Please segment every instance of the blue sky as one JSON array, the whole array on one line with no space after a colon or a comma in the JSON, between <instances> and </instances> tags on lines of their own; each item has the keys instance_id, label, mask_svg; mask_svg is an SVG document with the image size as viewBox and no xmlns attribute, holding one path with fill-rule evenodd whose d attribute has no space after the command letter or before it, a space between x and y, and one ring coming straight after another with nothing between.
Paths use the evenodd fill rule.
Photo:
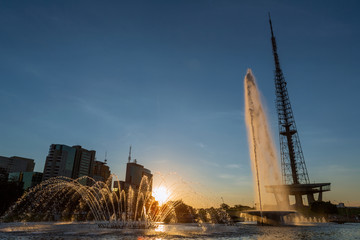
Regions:
<instances>
[{"instance_id":1,"label":"blue sky","mask_svg":"<svg viewBox=\"0 0 360 240\"><path fill-rule=\"evenodd\" d=\"M360 206L360 192L357 185L360 180L359 140L359 120L360 33L359 3L355 1L282 1L8 1L0 1L0 107L2 115L0 122L0 155L9 156L16 155L36 159L36 171L42 171L50 143L81 145L85 148L97 150L97 160L103 160L106 152L112 172L123 178L129 145L133 144L133 157L154 172L176 172L189 182L199 184L210 191L220 204L222 196L228 204L253 204L252 180L244 116L243 80L248 67L252 69L267 106L270 121L276 144L278 140L273 77L274 68L267 13L271 12L281 63L286 80L311 181L332 182L332 191L325 195L325 199Z\"/></svg>"}]
</instances>

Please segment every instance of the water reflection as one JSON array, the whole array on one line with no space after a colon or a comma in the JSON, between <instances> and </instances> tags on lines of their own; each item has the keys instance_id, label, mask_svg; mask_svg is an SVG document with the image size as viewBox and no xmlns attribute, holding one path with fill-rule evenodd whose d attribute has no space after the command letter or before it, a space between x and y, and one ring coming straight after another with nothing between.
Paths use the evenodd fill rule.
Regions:
<instances>
[{"instance_id":1,"label":"water reflection","mask_svg":"<svg viewBox=\"0 0 360 240\"><path fill-rule=\"evenodd\" d=\"M165 227L162 223L161 225L159 225L155 228L155 232L161 232L161 233L165 232Z\"/></svg>"},{"instance_id":2,"label":"water reflection","mask_svg":"<svg viewBox=\"0 0 360 240\"><path fill-rule=\"evenodd\" d=\"M278 240L297 239L321 239L319 240L328 239L360 239L360 231L359 224L344 224L316 223L312 226L305 225L299 226L287 226L281 227L265 226L261 226L246 224L240 224L233 226L229 226L221 224L210 224L203 228L196 224L164 224L160 223L155 229L141 230L143 229L102 229L97 227L96 223L87 222L83 223L49 223L0 223L0 239L97 239L134 239L155 240L178 239L212 239L233 240L237 239L244 240L261 240L274 239Z\"/></svg>"}]
</instances>

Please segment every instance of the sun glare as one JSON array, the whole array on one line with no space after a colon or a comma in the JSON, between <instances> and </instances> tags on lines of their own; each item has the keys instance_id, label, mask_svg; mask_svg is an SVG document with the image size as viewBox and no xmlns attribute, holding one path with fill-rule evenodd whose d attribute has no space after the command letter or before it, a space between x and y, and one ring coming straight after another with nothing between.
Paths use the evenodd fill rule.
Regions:
<instances>
[{"instance_id":1,"label":"sun glare","mask_svg":"<svg viewBox=\"0 0 360 240\"><path fill-rule=\"evenodd\" d=\"M159 202L159 205L163 205L165 203L169 200L170 193L169 192L165 187L161 186L160 187L154 188L152 193L155 200Z\"/></svg>"}]
</instances>

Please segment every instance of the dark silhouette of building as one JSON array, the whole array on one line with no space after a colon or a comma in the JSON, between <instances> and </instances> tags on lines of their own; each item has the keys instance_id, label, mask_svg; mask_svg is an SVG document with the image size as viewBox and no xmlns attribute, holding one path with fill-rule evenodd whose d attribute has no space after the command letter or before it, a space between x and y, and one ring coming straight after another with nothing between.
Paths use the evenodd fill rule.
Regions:
<instances>
[{"instance_id":1,"label":"dark silhouette of building","mask_svg":"<svg viewBox=\"0 0 360 240\"><path fill-rule=\"evenodd\" d=\"M4 171L8 173L13 172L22 172L20 171L26 172L30 172L34 170L35 163L33 159L25 158L16 156L8 157L0 156L0 168L4 169Z\"/></svg>"},{"instance_id":2,"label":"dark silhouette of building","mask_svg":"<svg viewBox=\"0 0 360 240\"><path fill-rule=\"evenodd\" d=\"M93 177L93 169L95 158L96 151L90 150L85 149L78 145L73 146L71 147L66 145L60 144L52 144L50 147L48 156L47 156L44 168L43 181L52 178L52 177L63 176L75 179L81 177L86 176ZM80 181L83 184L87 184L87 181L84 179Z\"/></svg>"},{"instance_id":3,"label":"dark silhouette of building","mask_svg":"<svg viewBox=\"0 0 360 240\"><path fill-rule=\"evenodd\" d=\"M8 181L12 182L16 182L22 186L23 190L26 190L35 186L41 182L42 181L43 173L37 172L11 172L13 173L9 173L8 180Z\"/></svg>"},{"instance_id":4,"label":"dark silhouette of building","mask_svg":"<svg viewBox=\"0 0 360 240\"><path fill-rule=\"evenodd\" d=\"M110 166L107 166L106 162L96 161L94 163L93 174L93 178L97 181L102 181L104 182L110 177L111 173L109 167Z\"/></svg>"},{"instance_id":5,"label":"dark silhouette of building","mask_svg":"<svg viewBox=\"0 0 360 240\"><path fill-rule=\"evenodd\" d=\"M297 207L301 207L304 205L302 196L306 194L309 204L315 202L314 194L318 193L318 201L322 201L322 193L326 191L330 191L330 183L312 183L311 185L309 178L297 130L293 113L287 89L287 84L283 75L280 65L275 37L273 33L272 23L269 15L269 20L270 26L272 47L275 64L275 77L276 99L276 105L278 116L280 146L282 173L283 185L271 186L266 186L268 192L273 192L278 203L283 199L289 203L289 197L283 195L288 194L295 197L296 205Z\"/></svg>"},{"instance_id":6,"label":"dark silhouette of building","mask_svg":"<svg viewBox=\"0 0 360 240\"><path fill-rule=\"evenodd\" d=\"M73 146L76 150L75 158L72 176L73 179L79 178L85 176L93 177L93 170L95 159L96 151L92 150L88 150L83 148L79 145ZM83 180L79 182L84 184L87 182L84 180Z\"/></svg>"},{"instance_id":7,"label":"dark silhouette of building","mask_svg":"<svg viewBox=\"0 0 360 240\"><path fill-rule=\"evenodd\" d=\"M130 187L135 190L139 189L139 187L143 177L146 176L148 179L150 186L149 191L152 191L152 179L153 175L152 175L150 170L143 167L145 166L138 164L136 159L135 158L133 162L131 159L131 145L130 147L128 161L126 169L125 181L115 181L113 187L115 191L120 189L125 191L126 193Z\"/></svg>"}]
</instances>

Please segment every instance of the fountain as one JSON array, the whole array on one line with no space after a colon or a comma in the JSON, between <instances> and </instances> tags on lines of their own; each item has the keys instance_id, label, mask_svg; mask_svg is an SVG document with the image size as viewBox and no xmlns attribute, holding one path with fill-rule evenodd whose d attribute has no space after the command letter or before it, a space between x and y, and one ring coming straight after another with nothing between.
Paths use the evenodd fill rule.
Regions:
<instances>
[{"instance_id":1,"label":"fountain","mask_svg":"<svg viewBox=\"0 0 360 240\"><path fill-rule=\"evenodd\" d=\"M291 213L295 211L289 211L285 200L286 194L283 195L284 199L280 203L274 205L273 196L265 191L265 185L277 185L281 184L280 170L277 159L277 156L271 133L268 124L268 122L261 99L260 93L256 85L256 82L251 70L249 68L244 80L245 102L245 117L248 135L249 148L253 174L255 184L255 188L257 207L257 211L247 211L247 213L258 217L257 221L261 224L265 223L270 224L278 224L283 222L283 217Z\"/></svg>"},{"instance_id":2,"label":"fountain","mask_svg":"<svg viewBox=\"0 0 360 240\"><path fill-rule=\"evenodd\" d=\"M197 222L181 224L161 224L166 218L176 219L176 207L186 205L174 199L180 199L178 194L188 194L195 199L197 194L190 189L183 190L176 184L159 189L167 196L162 205L157 201L151 191L151 181L144 175L138 188L120 189L115 191L111 186L114 181L118 180L114 174L105 182L96 182L93 178L83 177L76 180L64 177L59 177L47 180L25 193L7 213L3 220L8 222L0 222L0 238L63 238L110 239L114 238L135 239L197 239L201 238L212 239L257 239L261 238L294 239L299 237L317 239L324 239L331 235L336 239L354 239L359 237L359 232L356 225L344 225L334 230L334 226L324 223L325 219L306 219L302 216L290 217L291 212L282 205L271 205L274 200L274 196L266 192L265 184L277 184L280 180L280 176L274 148L260 96L252 72L248 70L245 80L245 91L246 121L248 130L249 146L255 185L257 206L257 210L245 212L251 219L266 224L277 225L282 223L284 219L291 222L295 225L299 224L307 227L266 228L249 226L241 223L236 225L217 224L229 217L213 208L208 211L201 209L190 212L199 216ZM311 228L307 226L317 226L317 228ZM89 185L82 185L85 181ZM170 178L166 176L163 180Z\"/></svg>"},{"instance_id":3,"label":"fountain","mask_svg":"<svg viewBox=\"0 0 360 240\"><path fill-rule=\"evenodd\" d=\"M7 213L4 218L7 221L49 221L62 219L69 220L93 220L97 223L99 227L108 228L149 228L154 227L156 222L161 222L174 211L177 201L170 201L160 206L151 193L151 183L145 175L142 179L138 190L130 187L126 192L124 188L114 191L111 187L112 179L117 177L112 175L107 182L97 181L87 176L75 179L64 177L56 177L43 182L30 190L23 195ZM81 184L81 182L91 182L87 185Z\"/></svg>"},{"instance_id":4,"label":"fountain","mask_svg":"<svg viewBox=\"0 0 360 240\"><path fill-rule=\"evenodd\" d=\"M51 221L94 221L100 228L137 229L143 229L156 228L161 222L175 223L191 217L191 222L195 222L199 224L216 223L223 223L228 221L229 217L223 210L214 208L204 209L195 209L183 203L182 197L186 197L183 192L184 184L191 187L182 181L178 181L178 184L174 183L170 186L162 180L160 185L152 190L152 178L150 179L146 176L142 177L139 187L135 189L131 187L124 189L111 188L113 180L118 183L118 179L116 175L111 175L106 182L98 181L86 176L74 180L66 177L57 177L44 181L24 194L7 212L3 218L4 221L9 222L21 221L26 222ZM157 194L165 194L158 190L166 190L168 195L160 197ZM190 188L186 190L190 193L195 194ZM184 212L189 215L184 217ZM179 220L177 214L181 215ZM82 183L88 183L86 186Z\"/></svg>"}]
</instances>

